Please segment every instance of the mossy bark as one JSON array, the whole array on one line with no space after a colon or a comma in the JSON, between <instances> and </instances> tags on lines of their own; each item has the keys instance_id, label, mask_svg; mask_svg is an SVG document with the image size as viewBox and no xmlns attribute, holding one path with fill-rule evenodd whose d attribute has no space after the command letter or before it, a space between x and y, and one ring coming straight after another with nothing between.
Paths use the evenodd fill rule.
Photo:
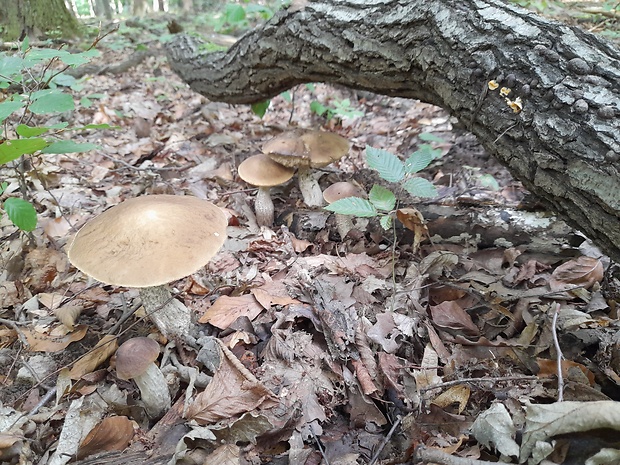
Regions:
<instances>
[{"instance_id":1,"label":"mossy bark","mask_svg":"<svg viewBox=\"0 0 620 465\"><path fill-rule=\"evenodd\" d=\"M70 38L79 34L79 22L67 8L63 0L17 0L6 2L0 2L0 23L2 27L2 39L7 40L20 40L27 36L33 38L52 35Z\"/></svg>"}]
</instances>

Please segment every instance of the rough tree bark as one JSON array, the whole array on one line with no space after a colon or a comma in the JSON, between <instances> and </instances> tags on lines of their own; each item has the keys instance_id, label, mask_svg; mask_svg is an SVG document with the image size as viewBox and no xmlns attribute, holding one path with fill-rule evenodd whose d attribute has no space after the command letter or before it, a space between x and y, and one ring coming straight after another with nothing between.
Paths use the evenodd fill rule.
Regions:
<instances>
[{"instance_id":1,"label":"rough tree bark","mask_svg":"<svg viewBox=\"0 0 620 465\"><path fill-rule=\"evenodd\" d=\"M250 103L264 100L303 82L330 82L392 96L414 98L443 107L471 130L489 153L496 157L532 192L545 201L568 222L585 233L616 261L620 261L620 53L612 44L579 29L539 17L523 9L494 0L316 0L280 12L265 25L244 35L226 52L207 54L199 50L196 40L180 35L168 48L170 65L193 89L213 100L235 103ZM500 93L502 86L512 90L508 97L513 107ZM494 91L488 89L488 81L497 80L501 87ZM518 97L523 111L517 110Z\"/></svg>"}]
</instances>

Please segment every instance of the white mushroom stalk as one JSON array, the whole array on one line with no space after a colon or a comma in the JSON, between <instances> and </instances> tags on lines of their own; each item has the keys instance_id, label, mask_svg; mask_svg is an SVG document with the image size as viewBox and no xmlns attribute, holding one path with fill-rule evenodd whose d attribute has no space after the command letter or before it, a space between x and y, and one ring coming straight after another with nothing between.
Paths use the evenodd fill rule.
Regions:
<instances>
[{"instance_id":1,"label":"white mushroom stalk","mask_svg":"<svg viewBox=\"0 0 620 465\"><path fill-rule=\"evenodd\" d=\"M257 189L258 191L255 200L255 213L258 226L265 226L270 227L273 225L275 213L275 209L273 201L270 194L271 188L262 186Z\"/></svg>"},{"instance_id":2,"label":"white mushroom stalk","mask_svg":"<svg viewBox=\"0 0 620 465\"><path fill-rule=\"evenodd\" d=\"M171 400L166 380L163 374L155 363L150 363L143 373L133 378L140 391L141 399L144 405L147 415L151 418L158 418L166 412L171 407Z\"/></svg>"},{"instance_id":3,"label":"white mushroom stalk","mask_svg":"<svg viewBox=\"0 0 620 465\"><path fill-rule=\"evenodd\" d=\"M324 205L324 201L321 188L315 177L315 171L308 167L300 167L297 172L298 182L299 188L305 204L310 207L320 207Z\"/></svg>"},{"instance_id":4,"label":"white mushroom stalk","mask_svg":"<svg viewBox=\"0 0 620 465\"><path fill-rule=\"evenodd\" d=\"M190 309L181 302L173 297L167 285L161 285L152 287L140 288L139 293L141 300L147 315L163 335L169 339L190 334L193 326Z\"/></svg>"}]
</instances>

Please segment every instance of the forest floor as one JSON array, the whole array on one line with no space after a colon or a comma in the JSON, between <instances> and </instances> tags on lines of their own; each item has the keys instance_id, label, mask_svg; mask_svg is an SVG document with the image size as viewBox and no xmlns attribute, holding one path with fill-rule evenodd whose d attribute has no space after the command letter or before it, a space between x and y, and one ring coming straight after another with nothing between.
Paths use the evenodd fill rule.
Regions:
<instances>
[{"instance_id":1,"label":"forest floor","mask_svg":"<svg viewBox=\"0 0 620 465\"><path fill-rule=\"evenodd\" d=\"M88 75L75 99L89 98L93 104L41 124L67 120L74 126L108 123L115 128L72 134L75 141L96 143L100 148L83 154L31 156L25 174L40 223L31 236L18 232L3 215L0 225L0 463L65 463L76 458L83 463L166 463L174 454L178 463L407 464L415 448L422 463L471 464L502 459L515 464L534 456L552 463L580 464L597 453L600 463L620 463L617 437L609 432L620 429L620 346L618 317L604 270L611 264L586 239L536 204L519 184L441 109L417 101L384 97L320 84L296 87L289 98L276 97L262 119L247 107L211 102L190 90L169 68L161 49L124 73ZM190 195L209 200L227 212L228 241L206 267L170 286L195 315L201 351L164 339L145 316L136 290L100 284L70 266L65 247L79 227L109 208L133 197L156 194ZM398 208L415 208L425 217L426 227L396 222L393 229L383 230L377 218L358 218L349 236L340 238L331 212L304 206L295 179L273 190L277 221L272 229L257 227L253 212L255 189L238 179L236 168L246 157L259 153L264 142L293 127L334 131L350 141L350 154L321 171L320 185L353 179L368 193L375 183L390 188L399 196ZM92 351L102 339L115 347L136 336L150 336L162 346L158 362L169 384L173 406L162 419L147 417L136 384L117 378L113 352ZM416 200L384 181L365 164L365 146L387 150L404 159L424 143L418 136L426 132L444 140L430 143L443 154L420 174L436 185L438 197ZM335 109L347 99L360 116L325 119L310 110L313 101ZM108 49L104 39L95 65L112 65L126 60L128 51ZM210 369L203 353L215 339L221 362ZM19 180L12 170L2 168L2 179L15 185Z\"/></svg>"}]
</instances>

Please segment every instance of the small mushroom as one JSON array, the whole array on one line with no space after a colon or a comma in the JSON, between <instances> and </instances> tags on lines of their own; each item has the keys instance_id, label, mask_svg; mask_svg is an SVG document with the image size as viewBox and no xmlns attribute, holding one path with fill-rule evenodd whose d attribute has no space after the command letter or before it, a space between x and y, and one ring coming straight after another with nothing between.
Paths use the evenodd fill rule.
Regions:
<instances>
[{"instance_id":1,"label":"small mushroom","mask_svg":"<svg viewBox=\"0 0 620 465\"><path fill-rule=\"evenodd\" d=\"M106 284L139 288L141 300L150 318L164 336L170 339L187 339L192 328L191 313L185 305L171 296L166 284L190 275L206 264L220 249L226 238L227 219L221 209L207 201L188 196L150 195L127 200L103 213L83 226L74 237L68 248L68 256L71 263L87 275Z\"/></svg>"},{"instance_id":2,"label":"small mushroom","mask_svg":"<svg viewBox=\"0 0 620 465\"><path fill-rule=\"evenodd\" d=\"M248 158L241 163L238 168L239 177L246 182L259 188L255 201L255 209L257 224L260 226L272 227L274 219L274 205L270 195L270 189L291 179L294 174L294 169L282 165L277 163L267 156L263 154L259 154Z\"/></svg>"},{"instance_id":3,"label":"small mushroom","mask_svg":"<svg viewBox=\"0 0 620 465\"><path fill-rule=\"evenodd\" d=\"M116 367L117 377L124 380L133 379L140 391L142 401L148 416L152 418L158 418L171 407L171 399L167 383L163 374L155 362L159 355L159 344L152 339L145 337L137 337L128 340L119 347L116 353Z\"/></svg>"},{"instance_id":4,"label":"small mushroom","mask_svg":"<svg viewBox=\"0 0 620 465\"><path fill-rule=\"evenodd\" d=\"M320 168L340 159L349 151L349 142L344 138L336 134L322 131L302 131L298 130L285 133L267 142L263 147L263 152L276 162L287 167L297 168L299 187L306 205L313 207L323 205L323 199L320 187L312 172L312 168Z\"/></svg>"},{"instance_id":5,"label":"small mushroom","mask_svg":"<svg viewBox=\"0 0 620 465\"><path fill-rule=\"evenodd\" d=\"M329 204L342 199L352 197L365 198L365 193L357 186L350 182L336 182L330 186L323 192L323 196L326 202ZM350 216L337 213L335 214L337 229L342 241L344 239L350 230L354 227Z\"/></svg>"}]
</instances>

